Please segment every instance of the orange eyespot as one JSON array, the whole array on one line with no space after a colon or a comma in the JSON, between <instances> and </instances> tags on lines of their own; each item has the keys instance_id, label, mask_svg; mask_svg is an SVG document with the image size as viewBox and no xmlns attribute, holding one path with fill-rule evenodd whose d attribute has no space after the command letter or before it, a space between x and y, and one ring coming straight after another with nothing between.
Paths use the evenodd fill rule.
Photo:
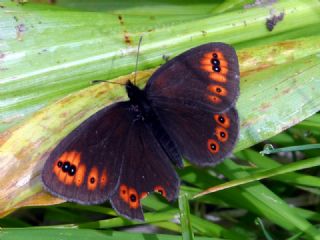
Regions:
<instances>
[{"instance_id":1,"label":"orange eyespot","mask_svg":"<svg viewBox=\"0 0 320 240\"><path fill-rule=\"evenodd\" d=\"M222 73L213 72L209 74L211 75L209 76L210 78L211 79L215 81L223 83L227 82L227 80L226 76L221 74Z\"/></svg>"},{"instance_id":2,"label":"orange eyespot","mask_svg":"<svg viewBox=\"0 0 320 240\"><path fill-rule=\"evenodd\" d=\"M53 167L53 171L56 175L60 181L67 185L70 185L74 183L74 179L76 174L78 170L77 169L81 159L81 153L80 153L76 151L70 151L68 152L64 152L56 161L54 166Z\"/></svg>"},{"instance_id":3,"label":"orange eyespot","mask_svg":"<svg viewBox=\"0 0 320 240\"><path fill-rule=\"evenodd\" d=\"M223 87L219 85L209 85L208 88L209 91L215 94L222 96L227 96L228 94L227 90Z\"/></svg>"},{"instance_id":4,"label":"orange eyespot","mask_svg":"<svg viewBox=\"0 0 320 240\"><path fill-rule=\"evenodd\" d=\"M224 56L222 52L216 49L211 53L211 55L214 59L215 58L215 54L218 56L216 58L220 60L221 61L225 61L225 60Z\"/></svg>"},{"instance_id":5,"label":"orange eyespot","mask_svg":"<svg viewBox=\"0 0 320 240\"><path fill-rule=\"evenodd\" d=\"M126 185L122 184L121 183L119 190L119 195L122 200L127 203L129 202L129 194L128 187Z\"/></svg>"},{"instance_id":6,"label":"orange eyespot","mask_svg":"<svg viewBox=\"0 0 320 240\"><path fill-rule=\"evenodd\" d=\"M64 162L59 159L57 160L56 160L53 167L53 171L59 180L59 181L64 182L64 180L67 174L66 173L62 171L62 167Z\"/></svg>"},{"instance_id":7,"label":"orange eyespot","mask_svg":"<svg viewBox=\"0 0 320 240\"><path fill-rule=\"evenodd\" d=\"M212 65L206 64L202 64L201 66L201 70L203 70L207 72L212 72Z\"/></svg>"},{"instance_id":8,"label":"orange eyespot","mask_svg":"<svg viewBox=\"0 0 320 240\"><path fill-rule=\"evenodd\" d=\"M221 126L225 128L229 128L230 126L230 121L229 117L225 114L215 114L214 117L215 121Z\"/></svg>"},{"instance_id":9,"label":"orange eyespot","mask_svg":"<svg viewBox=\"0 0 320 240\"><path fill-rule=\"evenodd\" d=\"M220 67L223 68L228 68L228 62L224 60L219 60L220 62Z\"/></svg>"},{"instance_id":10,"label":"orange eyespot","mask_svg":"<svg viewBox=\"0 0 320 240\"><path fill-rule=\"evenodd\" d=\"M215 81L224 83L228 81L227 80L226 76L228 72L228 63L224 57L224 56L221 51L220 51L216 49L211 52L204 54L200 61L200 69L209 73L209 78ZM224 96L226 95L221 95Z\"/></svg>"},{"instance_id":11,"label":"orange eyespot","mask_svg":"<svg viewBox=\"0 0 320 240\"><path fill-rule=\"evenodd\" d=\"M59 176L63 162L61 160L57 159L54 164L53 168L53 172L59 177Z\"/></svg>"},{"instance_id":12,"label":"orange eyespot","mask_svg":"<svg viewBox=\"0 0 320 240\"><path fill-rule=\"evenodd\" d=\"M203 55L203 59L210 59L211 62L211 59L216 59L220 61L225 61L225 59L223 53L217 49L214 49L213 51L206 53Z\"/></svg>"},{"instance_id":13,"label":"orange eyespot","mask_svg":"<svg viewBox=\"0 0 320 240\"><path fill-rule=\"evenodd\" d=\"M83 184L85 176L86 170L86 168L84 164L80 164L76 172L75 178L74 179L75 185L79 187L80 186Z\"/></svg>"},{"instance_id":14,"label":"orange eyespot","mask_svg":"<svg viewBox=\"0 0 320 240\"><path fill-rule=\"evenodd\" d=\"M139 200L140 200L137 192L134 188L130 188L129 191L128 197L129 203L130 208L134 208L135 209L139 207Z\"/></svg>"},{"instance_id":15,"label":"orange eyespot","mask_svg":"<svg viewBox=\"0 0 320 240\"><path fill-rule=\"evenodd\" d=\"M216 126L216 130L215 134L217 138L220 142L226 142L228 139L228 132L223 128L218 126L217 128Z\"/></svg>"},{"instance_id":16,"label":"orange eyespot","mask_svg":"<svg viewBox=\"0 0 320 240\"><path fill-rule=\"evenodd\" d=\"M92 191L95 190L98 184L98 171L97 167L92 167L89 173L87 180L87 186L88 190Z\"/></svg>"},{"instance_id":17,"label":"orange eyespot","mask_svg":"<svg viewBox=\"0 0 320 240\"><path fill-rule=\"evenodd\" d=\"M106 168L104 168L102 174L100 178L100 188L104 188L106 185L108 181L107 171Z\"/></svg>"},{"instance_id":18,"label":"orange eyespot","mask_svg":"<svg viewBox=\"0 0 320 240\"><path fill-rule=\"evenodd\" d=\"M208 150L212 153L215 154L219 152L220 147L218 143L214 140L212 139L208 139L207 146Z\"/></svg>"},{"instance_id":19,"label":"orange eyespot","mask_svg":"<svg viewBox=\"0 0 320 240\"><path fill-rule=\"evenodd\" d=\"M220 70L220 74L221 74L225 76L226 76L228 72L228 68L226 67L221 67Z\"/></svg>"},{"instance_id":20,"label":"orange eyespot","mask_svg":"<svg viewBox=\"0 0 320 240\"><path fill-rule=\"evenodd\" d=\"M207 99L211 102L215 104L217 104L221 103L222 100L218 97L217 96L207 95Z\"/></svg>"},{"instance_id":21,"label":"orange eyespot","mask_svg":"<svg viewBox=\"0 0 320 240\"><path fill-rule=\"evenodd\" d=\"M64 152L59 158L59 160L63 161L67 161L68 159L69 152Z\"/></svg>"},{"instance_id":22,"label":"orange eyespot","mask_svg":"<svg viewBox=\"0 0 320 240\"><path fill-rule=\"evenodd\" d=\"M65 179L64 178L64 183L67 185L69 185L73 184L74 180L74 176L70 176L67 172Z\"/></svg>"},{"instance_id":23,"label":"orange eyespot","mask_svg":"<svg viewBox=\"0 0 320 240\"><path fill-rule=\"evenodd\" d=\"M154 190L155 192L159 193L163 196L166 197L166 192L164 188L161 186L159 185L155 187Z\"/></svg>"},{"instance_id":24,"label":"orange eyespot","mask_svg":"<svg viewBox=\"0 0 320 240\"><path fill-rule=\"evenodd\" d=\"M81 154L80 152L72 151L71 153L70 151L70 156L68 156L70 163L75 165L77 167L79 165L81 158Z\"/></svg>"}]
</instances>

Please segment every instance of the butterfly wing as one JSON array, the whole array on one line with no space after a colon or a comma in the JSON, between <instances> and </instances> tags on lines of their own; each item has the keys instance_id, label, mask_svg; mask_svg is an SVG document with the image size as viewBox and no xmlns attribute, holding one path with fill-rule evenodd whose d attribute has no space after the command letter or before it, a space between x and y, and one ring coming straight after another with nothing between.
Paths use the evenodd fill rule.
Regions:
<instances>
[{"instance_id":1,"label":"butterfly wing","mask_svg":"<svg viewBox=\"0 0 320 240\"><path fill-rule=\"evenodd\" d=\"M169 106L181 106L195 108L199 108L214 112L221 112L233 105L236 100L239 93L239 69L237 56L235 50L229 45L222 43L208 43L189 50L169 61L157 70L148 82L145 89L148 99L156 103L163 102Z\"/></svg>"},{"instance_id":2,"label":"butterfly wing","mask_svg":"<svg viewBox=\"0 0 320 240\"><path fill-rule=\"evenodd\" d=\"M179 187L179 179L169 160L168 156L160 145L150 127L142 121L134 121L128 133L126 141L126 146L123 150L123 165L120 177L120 182L118 187L111 199L111 203L114 209L119 213L132 219L140 220L144 219L140 201L143 198L150 192L158 192L164 196L167 200L171 201L177 198Z\"/></svg>"},{"instance_id":3,"label":"butterfly wing","mask_svg":"<svg viewBox=\"0 0 320 240\"><path fill-rule=\"evenodd\" d=\"M89 118L62 140L52 152L45 164L42 174L42 178L45 188L51 193L67 200L85 204L94 204L103 202L110 199L114 209L121 214L131 219L144 220L143 213L140 203L141 199L151 192L159 192L169 200L175 199L178 193L179 179L169 160L168 156L160 145L153 133L151 127L145 124L141 119L137 119L137 116L130 102L121 102L112 105L98 112Z\"/></svg>"},{"instance_id":4,"label":"butterfly wing","mask_svg":"<svg viewBox=\"0 0 320 240\"><path fill-rule=\"evenodd\" d=\"M213 165L218 163L230 153L236 142L239 129L238 114L234 107L233 107L239 92L239 69L237 56L233 48L227 44L219 43L209 43L192 49L178 56L167 63L155 72L149 81L145 89L147 97L166 131L178 147L181 154L193 163L199 165Z\"/></svg>"},{"instance_id":5,"label":"butterfly wing","mask_svg":"<svg viewBox=\"0 0 320 240\"><path fill-rule=\"evenodd\" d=\"M236 143L239 129L238 116L237 111L232 107L221 113L214 113L206 111L201 108L197 109L174 107L167 108L159 104L156 109L156 111L161 119L161 121L166 130L177 146L182 155L191 162L197 165L203 166L208 165L215 165L221 161L230 154Z\"/></svg>"},{"instance_id":6,"label":"butterfly wing","mask_svg":"<svg viewBox=\"0 0 320 240\"><path fill-rule=\"evenodd\" d=\"M51 153L46 162L42 172L42 178L45 188L51 193L67 200L85 204L101 203L107 200L117 187L122 163L122 152L125 142L123 139L129 129L132 118L128 114L127 109L130 103L126 102L120 102L105 108L93 115L85 121L62 140Z\"/></svg>"}]
</instances>

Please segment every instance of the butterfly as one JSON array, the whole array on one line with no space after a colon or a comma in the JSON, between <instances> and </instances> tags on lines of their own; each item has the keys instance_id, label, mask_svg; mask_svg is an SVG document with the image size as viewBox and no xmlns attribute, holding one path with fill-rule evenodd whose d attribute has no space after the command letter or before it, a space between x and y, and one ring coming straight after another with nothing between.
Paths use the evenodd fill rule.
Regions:
<instances>
[{"instance_id":1,"label":"butterfly","mask_svg":"<svg viewBox=\"0 0 320 240\"><path fill-rule=\"evenodd\" d=\"M119 214L127 218L137 220L144 220L141 200L152 192L157 192L170 201L176 200L179 192L180 181L174 167L183 168L183 157L198 166L211 166L220 162L232 152L238 137L239 127L238 115L235 105L239 92L239 69L237 56L235 50L231 46L224 43L208 43L193 48L170 60L156 70L147 83L144 89L140 89L129 80L125 86L129 100L115 103L107 106L93 115L83 122L69 134L53 149L45 163L42 173L42 179L45 189L54 195L70 201L82 204L98 204L109 200L114 210Z\"/></svg>"}]
</instances>

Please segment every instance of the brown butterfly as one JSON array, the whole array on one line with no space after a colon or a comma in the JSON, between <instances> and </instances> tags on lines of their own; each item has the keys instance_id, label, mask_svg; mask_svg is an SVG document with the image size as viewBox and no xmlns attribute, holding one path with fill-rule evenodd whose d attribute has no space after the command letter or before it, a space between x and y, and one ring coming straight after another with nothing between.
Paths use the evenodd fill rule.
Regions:
<instances>
[{"instance_id":1,"label":"brown butterfly","mask_svg":"<svg viewBox=\"0 0 320 240\"><path fill-rule=\"evenodd\" d=\"M52 152L46 161L42 174L42 178L45 188L53 194L67 200L83 204L97 204L109 200L113 208L120 214L130 219L144 220L140 200L145 197L151 192L157 192L170 201L175 200L178 194L180 182L174 167L183 167L182 157L199 166L214 165L220 162L231 152L234 147L238 136L239 128L238 116L235 105L239 92L239 69L237 56L235 50L229 45L222 43L208 43L189 50L174 58L163 65L152 75L143 91L128 80L126 87L129 100L112 104L99 111L90 117L63 139Z\"/></svg>"}]
</instances>

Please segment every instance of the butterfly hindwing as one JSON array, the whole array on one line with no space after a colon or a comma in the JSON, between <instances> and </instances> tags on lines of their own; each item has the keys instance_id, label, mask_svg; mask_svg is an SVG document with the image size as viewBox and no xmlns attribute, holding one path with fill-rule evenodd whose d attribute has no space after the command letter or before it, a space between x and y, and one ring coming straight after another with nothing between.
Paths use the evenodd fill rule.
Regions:
<instances>
[{"instance_id":1,"label":"butterfly hindwing","mask_svg":"<svg viewBox=\"0 0 320 240\"><path fill-rule=\"evenodd\" d=\"M53 194L68 200L84 204L100 203L106 201L115 190L118 184L119 177L122 163L122 150L125 144L123 138L128 130L132 119L127 110L128 106L128 102L121 102L106 107L90 117L63 139L51 153L45 164L42 174L42 178L45 188Z\"/></svg>"},{"instance_id":2,"label":"butterfly hindwing","mask_svg":"<svg viewBox=\"0 0 320 240\"><path fill-rule=\"evenodd\" d=\"M118 187L111 199L111 203L114 209L119 213L132 219L143 220L143 212L141 207L140 200L146 196L151 192L158 192L170 201L176 199L179 191L179 179L174 169L171 164L169 159L157 140L151 129L148 125L143 122L138 120L133 123L128 133L125 147L123 150L123 165L120 177L120 182Z\"/></svg>"},{"instance_id":3,"label":"butterfly hindwing","mask_svg":"<svg viewBox=\"0 0 320 240\"><path fill-rule=\"evenodd\" d=\"M221 113L213 113L200 109L180 108L170 107L172 108L164 108L159 104L156 109L157 112L162 121L163 125L170 136L175 142L183 156L192 163L202 166L209 165L214 165L220 162L229 155L234 147L237 140L239 128L238 117L237 111L232 107Z\"/></svg>"},{"instance_id":4,"label":"butterfly hindwing","mask_svg":"<svg viewBox=\"0 0 320 240\"><path fill-rule=\"evenodd\" d=\"M237 57L235 50L229 45L222 43L208 43L189 50L169 61L158 69L153 75L148 82L145 89L148 99L152 102L163 102L170 106L175 105L181 107L201 108L213 112L221 112L233 105L236 100L239 93L239 69Z\"/></svg>"}]
</instances>

